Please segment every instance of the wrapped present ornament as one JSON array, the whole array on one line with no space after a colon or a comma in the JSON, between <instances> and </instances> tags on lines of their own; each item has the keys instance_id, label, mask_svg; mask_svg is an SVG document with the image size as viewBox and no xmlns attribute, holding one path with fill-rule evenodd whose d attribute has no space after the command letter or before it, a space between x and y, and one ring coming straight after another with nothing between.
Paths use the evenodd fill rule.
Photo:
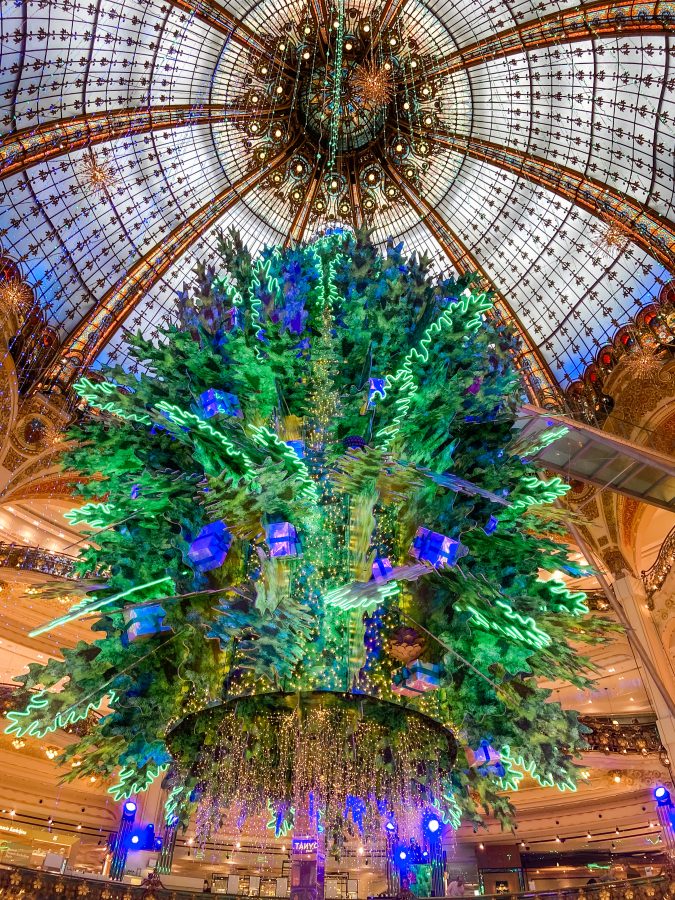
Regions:
<instances>
[{"instance_id":1,"label":"wrapped present ornament","mask_svg":"<svg viewBox=\"0 0 675 900\"><path fill-rule=\"evenodd\" d=\"M501 757L499 752L494 749L487 740L483 740L480 745L475 751L470 748L466 749L467 758L470 766L479 768L485 765L494 765L500 762Z\"/></svg>"},{"instance_id":2,"label":"wrapped present ornament","mask_svg":"<svg viewBox=\"0 0 675 900\"><path fill-rule=\"evenodd\" d=\"M454 566L458 559L466 555L469 550L459 541L451 538L440 533L434 532L424 527L419 527L410 551L411 555L423 562L427 562L436 567Z\"/></svg>"},{"instance_id":3,"label":"wrapped present ornament","mask_svg":"<svg viewBox=\"0 0 675 900\"><path fill-rule=\"evenodd\" d=\"M372 566L372 579L378 582L383 582L390 576L393 571L393 568L388 558L383 558L378 556L374 560Z\"/></svg>"},{"instance_id":4,"label":"wrapped present ornament","mask_svg":"<svg viewBox=\"0 0 675 900\"><path fill-rule=\"evenodd\" d=\"M435 664L416 660L408 666L403 668L393 676L392 691L399 695L412 697L440 688L440 667Z\"/></svg>"},{"instance_id":5,"label":"wrapped present ornament","mask_svg":"<svg viewBox=\"0 0 675 900\"><path fill-rule=\"evenodd\" d=\"M204 573L221 566L224 562L232 542L232 537L224 522L219 520L203 527L199 534L191 544L188 553L189 558L197 570Z\"/></svg>"},{"instance_id":6,"label":"wrapped present ornament","mask_svg":"<svg viewBox=\"0 0 675 900\"><path fill-rule=\"evenodd\" d=\"M275 522L268 525L266 529L266 537L270 552L271 557L294 557L298 555L299 543L296 529L290 522Z\"/></svg>"},{"instance_id":7,"label":"wrapped present ornament","mask_svg":"<svg viewBox=\"0 0 675 900\"><path fill-rule=\"evenodd\" d=\"M491 515L483 529L486 535L490 536L495 532L498 526L498 520L496 517Z\"/></svg>"},{"instance_id":8,"label":"wrapped present ornament","mask_svg":"<svg viewBox=\"0 0 675 900\"><path fill-rule=\"evenodd\" d=\"M416 693L423 692L427 692L438 689L440 685L440 667L432 663L423 662L418 659L409 666L409 673L405 682L408 689Z\"/></svg>"},{"instance_id":9,"label":"wrapped present ornament","mask_svg":"<svg viewBox=\"0 0 675 900\"><path fill-rule=\"evenodd\" d=\"M369 391L367 403L367 409L374 409L377 398L384 399L385 395L385 378L369 378Z\"/></svg>"},{"instance_id":10,"label":"wrapped present ornament","mask_svg":"<svg viewBox=\"0 0 675 900\"><path fill-rule=\"evenodd\" d=\"M208 418L212 418L219 415L235 417L242 417L242 413L240 405L239 398L234 394L215 389L209 389L201 394L200 398L200 402L204 415Z\"/></svg>"},{"instance_id":11,"label":"wrapped present ornament","mask_svg":"<svg viewBox=\"0 0 675 900\"><path fill-rule=\"evenodd\" d=\"M400 696L413 697L418 696L417 691L407 686L407 677L408 671L405 667L392 675L392 692Z\"/></svg>"},{"instance_id":12,"label":"wrapped present ornament","mask_svg":"<svg viewBox=\"0 0 675 900\"><path fill-rule=\"evenodd\" d=\"M128 626L122 637L122 642L125 646L140 638L149 637L159 633L172 631L171 627L164 624L166 612L160 603L153 603L141 606L128 608L123 610L124 621Z\"/></svg>"}]
</instances>

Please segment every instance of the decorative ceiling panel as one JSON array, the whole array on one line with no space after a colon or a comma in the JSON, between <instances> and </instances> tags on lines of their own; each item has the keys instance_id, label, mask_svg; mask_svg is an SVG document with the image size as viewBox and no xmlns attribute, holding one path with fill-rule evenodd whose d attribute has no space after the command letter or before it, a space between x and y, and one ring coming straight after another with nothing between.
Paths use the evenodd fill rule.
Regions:
<instances>
[{"instance_id":1,"label":"decorative ceiling panel","mask_svg":"<svg viewBox=\"0 0 675 900\"><path fill-rule=\"evenodd\" d=\"M311 236L330 224L369 225L378 241L403 238L412 251L428 249L439 269L482 267L563 385L580 374L610 334L653 299L675 265L672 40L675 22L666 3L642 3L639 20L630 2L586 4L580 17L576 2L409 0L345 4L341 52L347 98L332 116L338 0L329 8L328 29L315 31L323 3L215 3L207 8L188 0L99 0L95 3L41 2L16 3L2 18L0 72L6 177L0 183L2 251L17 261L68 352L86 340L98 353L119 325L136 323L150 333L167 314L199 254L214 254L217 228L236 226L254 246ZM356 89L362 65L387 99L366 101ZM118 330L104 356L124 357L122 333Z\"/></svg>"}]
</instances>

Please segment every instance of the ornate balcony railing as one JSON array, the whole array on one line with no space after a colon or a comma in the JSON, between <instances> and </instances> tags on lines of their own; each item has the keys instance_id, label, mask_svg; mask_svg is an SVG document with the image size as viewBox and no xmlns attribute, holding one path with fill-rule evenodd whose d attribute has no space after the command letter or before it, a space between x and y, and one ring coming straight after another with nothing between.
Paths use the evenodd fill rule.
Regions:
<instances>
[{"instance_id":1,"label":"ornate balcony railing","mask_svg":"<svg viewBox=\"0 0 675 900\"><path fill-rule=\"evenodd\" d=\"M651 603L653 595L659 590L675 563L675 526L668 534L663 542L658 555L655 561L649 570L641 572L641 574L648 600Z\"/></svg>"},{"instance_id":2,"label":"ornate balcony railing","mask_svg":"<svg viewBox=\"0 0 675 900\"><path fill-rule=\"evenodd\" d=\"M76 577L75 564L73 557L53 552L37 547L0 542L0 567L29 570L63 578L73 579Z\"/></svg>"},{"instance_id":3,"label":"ornate balcony railing","mask_svg":"<svg viewBox=\"0 0 675 900\"><path fill-rule=\"evenodd\" d=\"M592 750L601 751L607 753L636 754L661 753L663 746L655 722L621 722L603 717L583 716L579 720L592 731L584 737Z\"/></svg>"},{"instance_id":4,"label":"ornate balcony railing","mask_svg":"<svg viewBox=\"0 0 675 900\"><path fill-rule=\"evenodd\" d=\"M483 895L481 900L532 900L671 900L675 895L675 878L667 874L651 878L642 878L610 882L600 882L579 887L561 887L555 890L528 892L515 894Z\"/></svg>"},{"instance_id":5,"label":"ornate balcony railing","mask_svg":"<svg viewBox=\"0 0 675 900\"><path fill-rule=\"evenodd\" d=\"M192 900L196 896L203 896L201 891L162 889L152 891L147 888L50 873L9 866L0 866L0 898L8 900L56 900L134 900L152 897L156 900ZM671 900L675 895L675 882L667 875L652 878L588 885L578 888L561 888L555 891L531 892L503 895L484 895L502 900L578 900ZM245 900L237 896L228 895L229 900Z\"/></svg>"}]
</instances>

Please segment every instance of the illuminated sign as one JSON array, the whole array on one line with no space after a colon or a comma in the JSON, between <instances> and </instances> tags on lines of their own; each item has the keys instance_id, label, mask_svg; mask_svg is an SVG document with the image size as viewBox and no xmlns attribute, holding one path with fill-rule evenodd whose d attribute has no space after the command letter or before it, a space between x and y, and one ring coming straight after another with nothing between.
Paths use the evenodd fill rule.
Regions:
<instances>
[{"instance_id":1,"label":"illuminated sign","mask_svg":"<svg viewBox=\"0 0 675 900\"><path fill-rule=\"evenodd\" d=\"M2 824L0 824L0 832L6 832L11 834L20 835L26 835L27 831L19 827Z\"/></svg>"},{"instance_id":2,"label":"illuminated sign","mask_svg":"<svg viewBox=\"0 0 675 900\"><path fill-rule=\"evenodd\" d=\"M292 841L292 853L297 854L313 854L317 853L318 847L317 839L313 838L294 838Z\"/></svg>"}]
</instances>

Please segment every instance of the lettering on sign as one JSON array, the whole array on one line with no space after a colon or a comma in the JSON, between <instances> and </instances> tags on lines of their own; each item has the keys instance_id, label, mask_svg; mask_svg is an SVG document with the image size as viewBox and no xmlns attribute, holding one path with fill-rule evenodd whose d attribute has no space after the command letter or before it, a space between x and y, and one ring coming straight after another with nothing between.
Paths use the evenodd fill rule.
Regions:
<instances>
[{"instance_id":1,"label":"lettering on sign","mask_svg":"<svg viewBox=\"0 0 675 900\"><path fill-rule=\"evenodd\" d=\"M292 840L292 853L297 854L307 854L316 853L318 849L318 844L316 838L296 838Z\"/></svg>"}]
</instances>

